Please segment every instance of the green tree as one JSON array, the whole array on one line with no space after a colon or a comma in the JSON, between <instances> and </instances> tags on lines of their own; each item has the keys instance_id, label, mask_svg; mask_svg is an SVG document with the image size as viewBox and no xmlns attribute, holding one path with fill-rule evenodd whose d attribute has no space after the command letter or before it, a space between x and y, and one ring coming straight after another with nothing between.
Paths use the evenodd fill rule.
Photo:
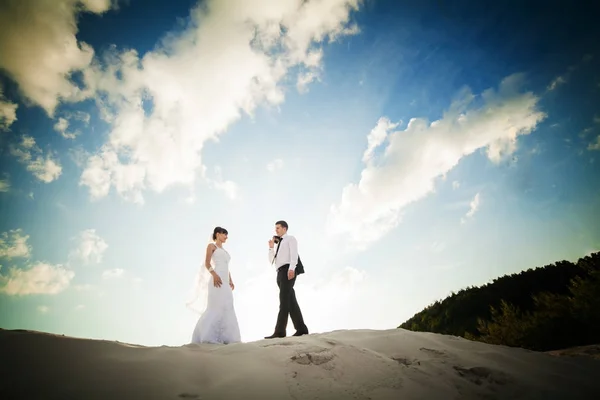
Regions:
<instances>
[{"instance_id":1,"label":"green tree","mask_svg":"<svg viewBox=\"0 0 600 400\"><path fill-rule=\"evenodd\" d=\"M425 331L462 336L471 340L479 340L489 343L528 348L534 350L548 350L595 343L600 343L600 269L600 252L580 259L577 263L562 261L541 268L529 269L520 273L503 276L482 287L469 287L433 303L402 324L401 328L417 331Z\"/></svg>"}]
</instances>

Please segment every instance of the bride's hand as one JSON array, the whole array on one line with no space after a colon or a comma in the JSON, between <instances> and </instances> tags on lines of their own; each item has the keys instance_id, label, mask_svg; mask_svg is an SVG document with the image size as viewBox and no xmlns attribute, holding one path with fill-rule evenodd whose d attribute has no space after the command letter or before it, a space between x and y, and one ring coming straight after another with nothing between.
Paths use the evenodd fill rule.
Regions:
<instances>
[{"instance_id":1,"label":"bride's hand","mask_svg":"<svg viewBox=\"0 0 600 400\"><path fill-rule=\"evenodd\" d=\"M232 291L233 291L235 287L234 283L233 283L231 280L229 284Z\"/></svg>"},{"instance_id":2,"label":"bride's hand","mask_svg":"<svg viewBox=\"0 0 600 400\"><path fill-rule=\"evenodd\" d=\"M213 277L213 282L215 287L221 287L222 283L222 281L219 275L215 272L212 273Z\"/></svg>"}]
</instances>

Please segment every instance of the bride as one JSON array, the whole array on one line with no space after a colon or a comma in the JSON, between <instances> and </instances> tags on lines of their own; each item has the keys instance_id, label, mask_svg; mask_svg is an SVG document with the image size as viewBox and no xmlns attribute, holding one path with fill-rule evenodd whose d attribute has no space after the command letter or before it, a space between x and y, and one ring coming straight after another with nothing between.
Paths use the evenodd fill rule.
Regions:
<instances>
[{"instance_id":1,"label":"bride","mask_svg":"<svg viewBox=\"0 0 600 400\"><path fill-rule=\"evenodd\" d=\"M213 243L209 243L207 247L204 266L201 270L200 277L205 276L205 284L202 278L198 279L195 298L188 305L194 302L199 296L199 291L207 291L206 308L199 319L193 332L192 343L206 343L225 344L241 342L240 331L234 306L233 293L234 286L229 269L230 255L223 247L228 235L227 230L221 227L216 227L212 234ZM210 278L206 279L207 270L210 274Z\"/></svg>"}]
</instances>

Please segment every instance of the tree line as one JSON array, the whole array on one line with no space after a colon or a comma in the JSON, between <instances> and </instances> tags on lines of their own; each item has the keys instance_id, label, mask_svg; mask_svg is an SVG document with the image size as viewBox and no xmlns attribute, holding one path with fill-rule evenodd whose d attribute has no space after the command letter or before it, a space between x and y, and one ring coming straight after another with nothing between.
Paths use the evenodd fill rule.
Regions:
<instances>
[{"instance_id":1,"label":"tree line","mask_svg":"<svg viewBox=\"0 0 600 400\"><path fill-rule=\"evenodd\" d=\"M576 263L563 261L501 277L483 286L466 288L430 305L400 325L399 328L460 336L467 339L540 351L546 351L600 343L600 251L579 259Z\"/></svg>"}]
</instances>

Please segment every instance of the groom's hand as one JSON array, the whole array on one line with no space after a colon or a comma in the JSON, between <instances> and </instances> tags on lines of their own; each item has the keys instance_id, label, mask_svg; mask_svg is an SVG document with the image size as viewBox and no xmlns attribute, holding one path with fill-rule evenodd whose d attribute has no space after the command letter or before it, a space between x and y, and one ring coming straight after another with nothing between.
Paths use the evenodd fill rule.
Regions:
<instances>
[{"instance_id":1,"label":"groom's hand","mask_svg":"<svg viewBox=\"0 0 600 400\"><path fill-rule=\"evenodd\" d=\"M274 240L272 239L267 243L269 243L269 247L272 248L274 248Z\"/></svg>"},{"instance_id":2,"label":"groom's hand","mask_svg":"<svg viewBox=\"0 0 600 400\"><path fill-rule=\"evenodd\" d=\"M288 280L292 280L293 279L295 275L295 271L293 270L288 270Z\"/></svg>"}]
</instances>

